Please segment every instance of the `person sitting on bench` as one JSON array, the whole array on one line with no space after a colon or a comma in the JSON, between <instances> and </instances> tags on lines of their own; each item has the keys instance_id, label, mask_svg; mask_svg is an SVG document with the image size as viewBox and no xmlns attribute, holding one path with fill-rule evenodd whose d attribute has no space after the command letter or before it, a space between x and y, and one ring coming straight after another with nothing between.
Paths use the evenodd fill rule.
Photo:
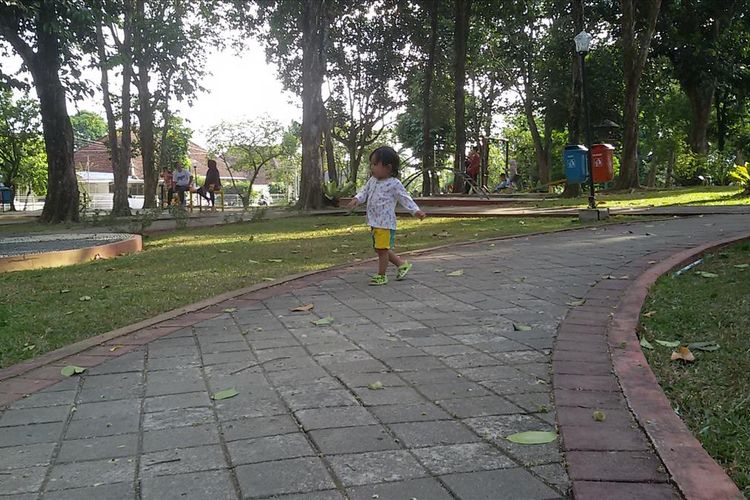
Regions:
<instances>
[{"instance_id":1,"label":"person sitting on bench","mask_svg":"<svg viewBox=\"0 0 750 500\"><path fill-rule=\"evenodd\" d=\"M220 175L218 170L216 161L212 159L208 159L208 168L205 180L203 186L197 189L197 193L214 207L215 205L215 192L221 190L221 186Z\"/></svg>"},{"instance_id":2,"label":"person sitting on bench","mask_svg":"<svg viewBox=\"0 0 750 500\"><path fill-rule=\"evenodd\" d=\"M175 187L175 190L179 196L180 204L184 206L185 204L185 192L189 190L191 183L192 185L193 178L189 171L184 169L181 162L176 162L176 169L173 173L173 179Z\"/></svg>"},{"instance_id":3,"label":"person sitting on bench","mask_svg":"<svg viewBox=\"0 0 750 500\"><path fill-rule=\"evenodd\" d=\"M494 190L494 192L499 192L505 189L510 189L512 186L512 184L505 173L501 173L500 178L500 183Z\"/></svg>"}]
</instances>

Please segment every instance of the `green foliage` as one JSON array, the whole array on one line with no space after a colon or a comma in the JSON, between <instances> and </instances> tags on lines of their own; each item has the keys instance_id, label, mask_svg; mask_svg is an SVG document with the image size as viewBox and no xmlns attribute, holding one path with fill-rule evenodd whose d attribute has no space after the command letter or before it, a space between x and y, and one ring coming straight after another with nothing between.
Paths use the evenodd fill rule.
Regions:
<instances>
[{"instance_id":1,"label":"green foliage","mask_svg":"<svg viewBox=\"0 0 750 500\"><path fill-rule=\"evenodd\" d=\"M221 159L233 175L231 182L243 201L243 207L248 208L253 196L252 186L262 168L269 174L279 165L289 166L283 162L297 156L299 146L298 139L293 130L283 128L279 122L267 116L263 116L253 120L247 120L239 122L222 122L208 131L210 153ZM247 190L243 193L238 186L240 180L247 180Z\"/></svg>"},{"instance_id":2,"label":"green foliage","mask_svg":"<svg viewBox=\"0 0 750 500\"><path fill-rule=\"evenodd\" d=\"M10 90L0 91L0 173L2 182L13 190L14 195L22 189L32 189L35 194L42 195L46 194L47 176L47 160L43 138L40 129L40 121L39 108L36 102L25 98L14 100Z\"/></svg>"},{"instance_id":3,"label":"green foliage","mask_svg":"<svg viewBox=\"0 0 750 500\"><path fill-rule=\"evenodd\" d=\"M356 184L352 181L340 185L333 181L331 181L324 184L324 196L331 201L337 201L339 198L352 196L356 191Z\"/></svg>"},{"instance_id":4,"label":"green foliage","mask_svg":"<svg viewBox=\"0 0 750 500\"><path fill-rule=\"evenodd\" d=\"M736 165L734 170L729 173L729 177L740 185L740 186L744 188L745 194L750 194L750 172L746 165Z\"/></svg>"},{"instance_id":5,"label":"green foliage","mask_svg":"<svg viewBox=\"0 0 750 500\"><path fill-rule=\"evenodd\" d=\"M70 117L74 135L74 146L76 150L84 147L101 138L107 134L107 126L106 122L99 114L89 111L83 110Z\"/></svg>"},{"instance_id":6,"label":"green foliage","mask_svg":"<svg viewBox=\"0 0 750 500\"><path fill-rule=\"evenodd\" d=\"M167 167L171 169L178 163L189 167L188 146L193 133L192 129L187 126L182 118L178 116L171 116L169 120L167 132L165 139L164 144L157 144L157 158L161 158L162 163L159 168Z\"/></svg>"}]
</instances>

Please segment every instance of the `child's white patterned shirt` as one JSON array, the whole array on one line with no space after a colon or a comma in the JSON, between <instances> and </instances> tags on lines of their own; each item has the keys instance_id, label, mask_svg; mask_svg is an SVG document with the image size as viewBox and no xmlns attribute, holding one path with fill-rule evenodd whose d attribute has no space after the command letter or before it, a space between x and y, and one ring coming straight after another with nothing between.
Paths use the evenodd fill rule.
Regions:
<instances>
[{"instance_id":1,"label":"child's white patterned shirt","mask_svg":"<svg viewBox=\"0 0 750 500\"><path fill-rule=\"evenodd\" d=\"M362 189L355 197L358 204L367 203L366 219L369 226L375 228L396 229L396 215L395 211L397 202L413 215L420 209L408 193L399 179L393 177L381 180L371 177Z\"/></svg>"}]
</instances>

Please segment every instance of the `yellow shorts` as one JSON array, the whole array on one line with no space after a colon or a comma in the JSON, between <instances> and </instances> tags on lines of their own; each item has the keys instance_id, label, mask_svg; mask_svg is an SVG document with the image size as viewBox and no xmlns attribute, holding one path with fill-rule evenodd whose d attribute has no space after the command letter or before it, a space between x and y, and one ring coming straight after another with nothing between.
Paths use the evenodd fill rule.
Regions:
<instances>
[{"instance_id":1,"label":"yellow shorts","mask_svg":"<svg viewBox=\"0 0 750 500\"><path fill-rule=\"evenodd\" d=\"M371 228L371 233L373 242L373 246L375 250L382 249L390 249L394 247L395 237L396 231L391 229L381 228Z\"/></svg>"}]
</instances>

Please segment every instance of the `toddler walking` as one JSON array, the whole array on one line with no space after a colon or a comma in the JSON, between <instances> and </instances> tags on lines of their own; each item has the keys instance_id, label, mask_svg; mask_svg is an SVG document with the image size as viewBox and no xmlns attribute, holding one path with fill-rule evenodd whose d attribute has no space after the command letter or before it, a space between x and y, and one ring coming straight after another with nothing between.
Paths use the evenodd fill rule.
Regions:
<instances>
[{"instance_id":1,"label":"toddler walking","mask_svg":"<svg viewBox=\"0 0 750 500\"><path fill-rule=\"evenodd\" d=\"M372 175L360 192L353 198L349 205L352 209L358 205L367 202L367 223L371 228L373 246L378 256L378 273L371 278L370 285L376 286L388 284L386 273L389 261L398 267L396 280L403 280L413 265L400 257L393 251L396 229L396 215L395 210L397 201L413 215L422 220L426 215L416 204L398 178L399 174L400 159L394 148L383 146L373 151L369 158L370 166Z\"/></svg>"}]
</instances>

